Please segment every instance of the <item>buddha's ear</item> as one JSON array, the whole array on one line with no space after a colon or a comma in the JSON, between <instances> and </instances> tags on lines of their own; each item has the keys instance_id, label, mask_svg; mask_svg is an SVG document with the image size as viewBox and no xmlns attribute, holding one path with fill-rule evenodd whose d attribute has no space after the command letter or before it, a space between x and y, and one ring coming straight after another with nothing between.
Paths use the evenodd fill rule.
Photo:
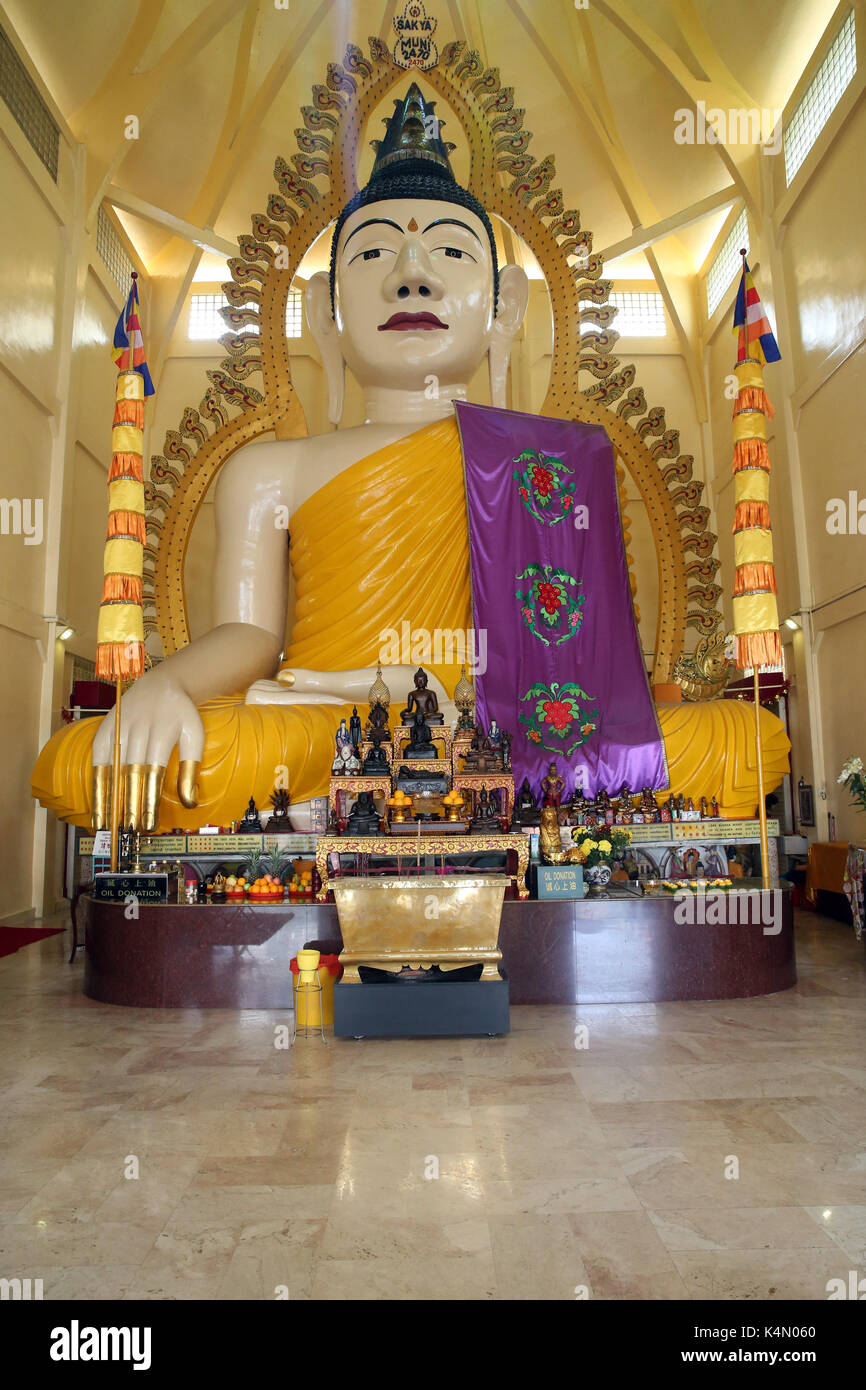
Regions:
<instances>
[{"instance_id":1,"label":"buddha's ear","mask_svg":"<svg viewBox=\"0 0 866 1390\"><path fill-rule=\"evenodd\" d=\"M529 282L524 270L516 265L510 264L501 268L499 276L499 290L498 303L489 350L489 364L491 401L494 406L504 408L506 404L506 382L512 342L522 325L528 305L529 291Z\"/></svg>"},{"instance_id":2,"label":"buddha's ear","mask_svg":"<svg viewBox=\"0 0 866 1390\"><path fill-rule=\"evenodd\" d=\"M331 424L338 425L342 416L345 390L345 363L340 345L337 329L331 309L329 275L324 272L318 272L311 276L305 291L305 311L308 325L320 352L328 384L328 417Z\"/></svg>"}]
</instances>

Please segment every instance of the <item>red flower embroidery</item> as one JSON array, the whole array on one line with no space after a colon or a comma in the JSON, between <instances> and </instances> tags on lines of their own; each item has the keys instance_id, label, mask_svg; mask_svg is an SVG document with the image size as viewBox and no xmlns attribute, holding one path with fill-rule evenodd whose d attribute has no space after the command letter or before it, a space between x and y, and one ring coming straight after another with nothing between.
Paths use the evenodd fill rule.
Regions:
<instances>
[{"instance_id":1,"label":"red flower embroidery","mask_svg":"<svg viewBox=\"0 0 866 1390\"><path fill-rule=\"evenodd\" d=\"M553 485L553 476L550 471L538 465L534 465L532 471L532 481L533 485L541 496L548 497Z\"/></svg>"},{"instance_id":2,"label":"red flower embroidery","mask_svg":"<svg viewBox=\"0 0 866 1390\"><path fill-rule=\"evenodd\" d=\"M549 583L543 583L538 586L538 599L544 611L552 614L557 612L562 603L561 593L557 585Z\"/></svg>"},{"instance_id":3,"label":"red flower embroidery","mask_svg":"<svg viewBox=\"0 0 866 1390\"><path fill-rule=\"evenodd\" d=\"M529 495L528 491L525 487L521 487L519 491L521 496L524 500L528 502Z\"/></svg>"},{"instance_id":4,"label":"red flower embroidery","mask_svg":"<svg viewBox=\"0 0 866 1390\"><path fill-rule=\"evenodd\" d=\"M568 510L570 507L572 502L572 498L566 494L562 499L562 507L564 511Z\"/></svg>"},{"instance_id":5,"label":"red flower embroidery","mask_svg":"<svg viewBox=\"0 0 866 1390\"><path fill-rule=\"evenodd\" d=\"M572 710L570 704L560 701L549 701L544 703L544 721L558 730L565 729L572 721Z\"/></svg>"}]
</instances>

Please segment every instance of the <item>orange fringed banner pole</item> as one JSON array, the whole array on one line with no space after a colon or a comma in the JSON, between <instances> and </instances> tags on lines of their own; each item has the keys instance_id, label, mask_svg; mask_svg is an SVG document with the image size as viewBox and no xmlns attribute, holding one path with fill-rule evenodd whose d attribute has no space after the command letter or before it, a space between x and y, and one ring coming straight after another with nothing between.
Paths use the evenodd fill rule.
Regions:
<instances>
[{"instance_id":1,"label":"orange fringed banner pole","mask_svg":"<svg viewBox=\"0 0 866 1390\"><path fill-rule=\"evenodd\" d=\"M98 620L96 674L98 679L113 680L116 688L114 749L111 806L111 871L117 870L118 836L120 813L120 743L122 682L135 679L143 672L145 658L142 601L143 554L146 532L143 457L144 401L154 390L146 361L140 325L137 274L133 271L130 294L116 326L112 354L118 368L112 435L112 460L108 478L109 512L104 558L104 584Z\"/></svg>"},{"instance_id":2,"label":"orange fringed banner pole","mask_svg":"<svg viewBox=\"0 0 866 1390\"><path fill-rule=\"evenodd\" d=\"M762 369L766 362L781 360L778 347L750 274L743 249L741 280L735 305L733 330L738 339L738 358L735 370L738 392L733 414L735 511L733 524L735 573L733 607L736 664L744 671L753 671L754 682L756 756L763 888L769 888L769 855L760 720L760 670L781 669L783 664L778 614L769 503L770 462L766 439L766 422L775 412L765 392Z\"/></svg>"}]
</instances>

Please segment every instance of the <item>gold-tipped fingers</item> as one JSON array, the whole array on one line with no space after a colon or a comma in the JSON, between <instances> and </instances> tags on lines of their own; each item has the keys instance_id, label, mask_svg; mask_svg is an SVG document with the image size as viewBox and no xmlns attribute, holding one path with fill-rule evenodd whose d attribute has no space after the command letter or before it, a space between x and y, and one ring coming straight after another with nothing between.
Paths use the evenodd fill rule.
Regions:
<instances>
[{"instance_id":1,"label":"gold-tipped fingers","mask_svg":"<svg viewBox=\"0 0 866 1390\"><path fill-rule=\"evenodd\" d=\"M279 671L276 678L278 682L290 688L295 684L295 673L289 669L285 668Z\"/></svg>"},{"instance_id":2,"label":"gold-tipped fingers","mask_svg":"<svg viewBox=\"0 0 866 1390\"><path fill-rule=\"evenodd\" d=\"M182 759L179 763L177 784L179 799L184 807L192 808L198 805L198 780L201 766L200 761L191 759Z\"/></svg>"},{"instance_id":3,"label":"gold-tipped fingers","mask_svg":"<svg viewBox=\"0 0 866 1390\"><path fill-rule=\"evenodd\" d=\"M144 833L152 833L157 829L162 791L166 767L156 763L146 765L144 776L141 810L141 828Z\"/></svg>"},{"instance_id":4,"label":"gold-tipped fingers","mask_svg":"<svg viewBox=\"0 0 866 1390\"><path fill-rule=\"evenodd\" d=\"M93 769L91 813L92 811L92 829L96 831L108 828L110 824L110 802L112 767L108 765L96 765Z\"/></svg>"},{"instance_id":5,"label":"gold-tipped fingers","mask_svg":"<svg viewBox=\"0 0 866 1390\"><path fill-rule=\"evenodd\" d=\"M141 829L141 802L145 771L144 765L137 763L125 765L124 774L124 799L125 809L124 818L125 824L135 830Z\"/></svg>"}]
</instances>

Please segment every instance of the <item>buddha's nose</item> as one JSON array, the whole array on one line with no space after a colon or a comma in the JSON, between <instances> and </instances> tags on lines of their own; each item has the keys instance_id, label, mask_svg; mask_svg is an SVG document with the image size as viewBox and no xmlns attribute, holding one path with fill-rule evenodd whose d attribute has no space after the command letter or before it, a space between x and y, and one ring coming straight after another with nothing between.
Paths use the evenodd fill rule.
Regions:
<instances>
[{"instance_id":1,"label":"buddha's nose","mask_svg":"<svg viewBox=\"0 0 866 1390\"><path fill-rule=\"evenodd\" d=\"M424 298L441 299L445 292L444 283L436 273L428 252L421 241L407 238L384 285L387 298L405 300L414 295Z\"/></svg>"}]
</instances>

